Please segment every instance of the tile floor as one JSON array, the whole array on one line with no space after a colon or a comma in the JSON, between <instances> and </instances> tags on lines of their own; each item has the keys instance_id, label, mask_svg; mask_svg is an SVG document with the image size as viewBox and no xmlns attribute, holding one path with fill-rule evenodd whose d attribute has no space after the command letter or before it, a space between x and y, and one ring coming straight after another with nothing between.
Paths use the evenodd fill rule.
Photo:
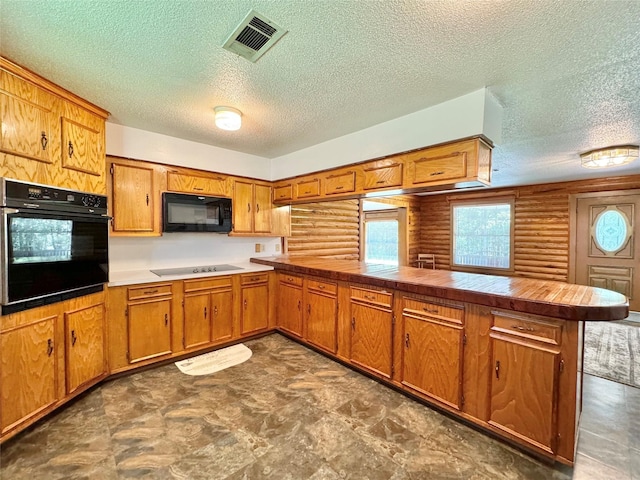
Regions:
<instances>
[{"instance_id":1,"label":"tile floor","mask_svg":"<svg viewBox=\"0 0 640 480\"><path fill-rule=\"evenodd\" d=\"M593 377L585 379L585 402L579 452L575 469L549 466L434 411L281 336L273 335L245 343L254 351L251 360L210 376L192 377L181 374L173 364L107 382L3 445L0 454L0 479L224 479L324 480L343 479L563 479L640 479L640 390Z\"/></svg>"}]
</instances>

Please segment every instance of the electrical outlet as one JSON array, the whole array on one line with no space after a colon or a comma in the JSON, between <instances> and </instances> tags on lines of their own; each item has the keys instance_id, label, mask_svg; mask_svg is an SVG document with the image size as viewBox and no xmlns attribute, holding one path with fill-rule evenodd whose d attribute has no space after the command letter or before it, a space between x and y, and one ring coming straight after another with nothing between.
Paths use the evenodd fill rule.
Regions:
<instances>
[{"instance_id":1,"label":"electrical outlet","mask_svg":"<svg viewBox=\"0 0 640 480\"><path fill-rule=\"evenodd\" d=\"M257 243L255 245L255 252L258 253L262 251L261 248L261 244Z\"/></svg>"},{"instance_id":2,"label":"electrical outlet","mask_svg":"<svg viewBox=\"0 0 640 480\"><path fill-rule=\"evenodd\" d=\"M279 243L275 245L275 252L280 252L280 245Z\"/></svg>"}]
</instances>

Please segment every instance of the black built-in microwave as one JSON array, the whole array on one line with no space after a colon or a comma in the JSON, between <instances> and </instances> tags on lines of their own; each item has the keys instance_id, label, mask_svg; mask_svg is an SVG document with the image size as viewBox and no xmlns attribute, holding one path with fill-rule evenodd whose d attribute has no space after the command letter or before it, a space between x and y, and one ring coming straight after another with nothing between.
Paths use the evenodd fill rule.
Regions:
<instances>
[{"instance_id":1,"label":"black built-in microwave","mask_svg":"<svg viewBox=\"0 0 640 480\"><path fill-rule=\"evenodd\" d=\"M232 226L232 203L230 198L216 197L188 194L183 194L163 192L163 232L204 232L227 233L231 232Z\"/></svg>"}]
</instances>

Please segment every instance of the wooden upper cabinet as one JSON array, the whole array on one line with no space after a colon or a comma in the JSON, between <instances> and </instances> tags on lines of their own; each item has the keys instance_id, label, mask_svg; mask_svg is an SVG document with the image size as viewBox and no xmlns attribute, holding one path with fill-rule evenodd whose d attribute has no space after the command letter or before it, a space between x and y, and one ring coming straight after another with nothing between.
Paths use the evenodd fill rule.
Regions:
<instances>
[{"instance_id":1,"label":"wooden upper cabinet","mask_svg":"<svg viewBox=\"0 0 640 480\"><path fill-rule=\"evenodd\" d=\"M253 233L254 212L253 197L253 183L242 181L236 181L234 189L233 218L234 218L233 227L234 232L239 233Z\"/></svg>"},{"instance_id":2,"label":"wooden upper cabinet","mask_svg":"<svg viewBox=\"0 0 640 480\"><path fill-rule=\"evenodd\" d=\"M0 349L2 353L0 375L0 383L2 390L0 401L0 434L5 434L37 415L58 400L57 389L57 349L62 347L56 344L55 328L58 316L34 319L29 323L0 333Z\"/></svg>"},{"instance_id":3,"label":"wooden upper cabinet","mask_svg":"<svg viewBox=\"0 0 640 480\"><path fill-rule=\"evenodd\" d=\"M96 176L104 175L105 166L104 121L93 114L65 100L64 105L64 115L61 120L62 130L62 167L68 169Z\"/></svg>"},{"instance_id":4,"label":"wooden upper cabinet","mask_svg":"<svg viewBox=\"0 0 640 480\"><path fill-rule=\"evenodd\" d=\"M112 183L112 193L111 197L113 220L113 232L137 232L152 233L158 231L154 221L154 206L155 202L154 187L154 170L143 165L137 166L124 165L112 163L111 167Z\"/></svg>"},{"instance_id":5,"label":"wooden upper cabinet","mask_svg":"<svg viewBox=\"0 0 640 480\"><path fill-rule=\"evenodd\" d=\"M324 181L325 189L325 195L341 194L354 192L356 187L355 184L355 171L347 171L345 172L340 172L326 176Z\"/></svg>"},{"instance_id":6,"label":"wooden upper cabinet","mask_svg":"<svg viewBox=\"0 0 640 480\"><path fill-rule=\"evenodd\" d=\"M5 71L0 69L0 116L2 124L0 131L0 151L45 163L53 163L54 157L59 150L59 144L57 120L57 98L34 85Z\"/></svg>"},{"instance_id":7,"label":"wooden upper cabinet","mask_svg":"<svg viewBox=\"0 0 640 480\"><path fill-rule=\"evenodd\" d=\"M282 185L278 184L274 186L273 193L273 198L274 202L285 201L293 199L293 185L290 183Z\"/></svg>"},{"instance_id":8,"label":"wooden upper cabinet","mask_svg":"<svg viewBox=\"0 0 640 480\"><path fill-rule=\"evenodd\" d=\"M392 187L399 187L402 183L402 179L403 167L402 163L396 163L389 165L377 165L377 162L371 165L365 165L363 169L363 189L366 190L378 189Z\"/></svg>"},{"instance_id":9,"label":"wooden upper cabinet","mask_svg":"<svg viewBox=\"0 0 640 480\"><path fill-rule=\"evenodd\" d=\"M167 172L167 189L170 191L228 197L229 191L228 178L220 175L208 176L202 176L176 172Z\"/></svg>"},{"instance_id":10,"label":"wooden upper cabinet","mask_svg":"<svg viewBox=\"0 0 640 480\"><path fill-rule=\"evenodd\" d=\"M105 348L105 308L103 303L81 308L77 310L65 313L66 390L67 394L71 394L83 386L103 377L107 374Z\"/></svg>"},{"instance_id":11,"label":"wooden upper cabinet","mask_svg":"<svg viewBox=\"0 0 640 480\"><path fill-rule=\"evenodd\" d=\"M311 179L304 179L296 183L296 198L300 199L305 198L315 197L320 195L320 178L313 178Z\"/></svg>"},{"instance_id":12,"label":"wooden upper cabinet","mask_svg":"<svg viewBox=\"0 0 640 480\"><path fill-rule=\"evenodd\" d=\"M271 232L272 200L271 187L267 185L255 184L254 188L255 204L254 233L263 233L267 234Z\"/></svg>"}]
</instances>

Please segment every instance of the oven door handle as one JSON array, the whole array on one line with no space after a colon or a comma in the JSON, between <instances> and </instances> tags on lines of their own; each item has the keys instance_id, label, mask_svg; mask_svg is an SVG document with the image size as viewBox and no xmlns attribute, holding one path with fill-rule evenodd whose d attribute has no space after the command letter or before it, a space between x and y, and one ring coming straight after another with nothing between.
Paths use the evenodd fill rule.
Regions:
<instances>
[{"instance_id":1,"label":"oven door handle","mask_svg":"<svg viewBox=\"0 0 640 480\"><path fill-rule=\"evenodd\" d=\"M20 212L20 210L12 208L4 207L2 207L2 213L7 214L15 214Z\"/></svg>"}]
</instances>

